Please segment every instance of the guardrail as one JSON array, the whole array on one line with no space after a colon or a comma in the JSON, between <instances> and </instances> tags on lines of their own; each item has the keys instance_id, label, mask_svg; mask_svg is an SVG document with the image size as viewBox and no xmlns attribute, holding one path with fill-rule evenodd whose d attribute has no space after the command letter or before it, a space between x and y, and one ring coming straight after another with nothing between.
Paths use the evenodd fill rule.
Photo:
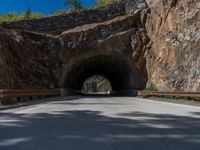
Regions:
<instances>
[{"instance_id":1,"label":"guardrail","mask_svg":"<svg viewBox=\"0 0 200 150\"><path fill-rule=\"evenodd\" d=\"M50 90L0 90L0 97L3 102L3 103L7 103L8 102L9 104L9 100L14 99L16 100L14 101L19 101L23 98L27 98L27 97L31 100L34 98L32 97L37 97L39 99L43 97L46 98L48 97L59 96L61 95L61 90L59 89L54 89Z\"/></svg>"},{"instance_id":2,"label":"guardrail","mask_svg":"<svg viewBox=\"0 0 200 150\"><path fill-rule=\"evenodd\" d=\"M200 93L198 92L186 92L182 91L172 92L159 92L143 91L138 91L137 94L139 96L146 97L144 98L149 97L184 97L188 99L189 100L191 100L193 98L200 98Z\"/></svg>"}]
</instances>

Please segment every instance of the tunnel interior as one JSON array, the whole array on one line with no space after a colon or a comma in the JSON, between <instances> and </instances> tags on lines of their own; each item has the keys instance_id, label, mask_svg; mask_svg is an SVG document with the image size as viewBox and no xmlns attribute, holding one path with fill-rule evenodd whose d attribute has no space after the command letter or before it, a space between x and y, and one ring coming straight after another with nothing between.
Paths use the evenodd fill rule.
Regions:
<instances>
[{"instance_id":1,"label":"tunnel interior","mask_svg":"<svg viewBox=\"0 0 200 150\"><path fill-rule=\"evenodd\" d=\"M95 75L99 75L105 77L110 82L113 91L126 90L133 89L137 89L140 81L140 77L134 69L126 59L120 56L109 56L99 55L101 56L97 56L90 58L80 59L79 61L75 61L72 66L68 68L64 75L63 88L68 89L79 91L81 91L83 85L86 80L90 77Z\"/></svg>"}]
</instances>

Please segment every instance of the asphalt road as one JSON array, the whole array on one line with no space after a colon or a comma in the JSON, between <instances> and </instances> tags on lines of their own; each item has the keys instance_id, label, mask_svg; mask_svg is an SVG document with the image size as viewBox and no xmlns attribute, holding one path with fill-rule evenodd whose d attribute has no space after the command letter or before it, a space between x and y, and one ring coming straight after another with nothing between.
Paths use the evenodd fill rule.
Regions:
<instances>
[{"instance_id":1,"label":"asphalt road","mask_svg":"<svg viewBox=\"0 0 200 150\"><path fill-rule=\"evenodd\" d=\"M103 97L99 98L73 97L61 97L48 101L39 102L25 106L0 111L0 150L200 150L200 107L170 103L156 101L146 100L138 98L120 97Z\"/></svg>"}]
</instances>

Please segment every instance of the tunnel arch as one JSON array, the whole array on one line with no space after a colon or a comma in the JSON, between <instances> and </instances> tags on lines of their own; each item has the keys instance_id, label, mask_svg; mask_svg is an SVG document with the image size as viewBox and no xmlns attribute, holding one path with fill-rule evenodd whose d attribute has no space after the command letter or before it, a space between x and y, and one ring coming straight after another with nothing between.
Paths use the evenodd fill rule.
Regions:
<instances>
[{"instance_id":1,"label":"tunnel arch","mask_svg":"<svg viewBox=\"0 0 200 150\"><path fill-rule=\"evenodd\" d=\"M72 90L81 91L82 86L86 79L94 75L99 75L103 76L108 79L111 84L113 92L114 91L115 91L135 89L141 88L138 86L141 86L139 76L140 76L134 68L134 66L124 57L120 55L110 55L100 54L102 55L98 55L90 57L82 58L77 60L72 63L67 67L63 76L63 79L61 84L64 89Z\"/></svg>"}]
</instances>

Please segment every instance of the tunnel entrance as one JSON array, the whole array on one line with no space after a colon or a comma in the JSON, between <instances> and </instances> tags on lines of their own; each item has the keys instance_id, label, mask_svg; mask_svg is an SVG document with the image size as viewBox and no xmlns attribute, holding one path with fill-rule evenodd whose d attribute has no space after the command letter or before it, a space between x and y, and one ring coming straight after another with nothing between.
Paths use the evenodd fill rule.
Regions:
<instances>
[{"instance_id":1,"label":"tunnel entrance","mask_svg":"<svg viewBox=\"0 0 200 150\"><path fill-rule=\"evenodd\" d=\"M135 68L134 64L129 61L129 60L131 60L126 58L121 55L115 54L110 55L99 55L84 57L77 58L70 62L66 68L63 77L62 83L62 87L68 91L74 91L78 93L85 93L86 88L84 85L92 76L94 79L94 76L99 75L102 77L106 78L109 82L112 88L112 93L113 93L121 91L131 91L141 89L145 87L147 79L140 73Z\"/></svg>"},{"instance_id":2,"label":"tunnel entrance","mask_svg":"<svg viewBox=\"0 0 200 150\"><path fill-rule=\"evenodd\" d=\"M108 95L110 94L112 90L112 86L109 80L106 78L100 75L95 75L93 76L92 76L86 79L82 86L82 90L81 91L82 93L88 95L86 94L99 95L103 95L107 94Z\"/></svg>"}]
</instances>

